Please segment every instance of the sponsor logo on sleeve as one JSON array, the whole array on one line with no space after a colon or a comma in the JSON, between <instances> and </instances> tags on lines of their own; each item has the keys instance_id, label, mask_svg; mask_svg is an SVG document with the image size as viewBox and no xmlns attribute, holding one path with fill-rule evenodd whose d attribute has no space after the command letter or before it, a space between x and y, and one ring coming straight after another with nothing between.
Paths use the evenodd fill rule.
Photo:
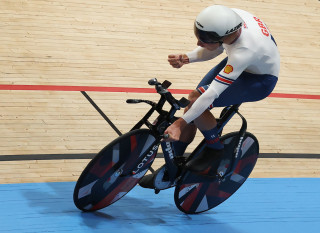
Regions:
<instances>
[{"instance_id":1,"label":"sponsor logo on sleeve","mask_svg":"<svg viewBox=\"0 0 320 233\"><path fill-rule=\"evenodd\" d=\"M229 74L233 71L233 66L229 65L227 65L224 70L224 73Z\"/></svg>"}]
</instances>

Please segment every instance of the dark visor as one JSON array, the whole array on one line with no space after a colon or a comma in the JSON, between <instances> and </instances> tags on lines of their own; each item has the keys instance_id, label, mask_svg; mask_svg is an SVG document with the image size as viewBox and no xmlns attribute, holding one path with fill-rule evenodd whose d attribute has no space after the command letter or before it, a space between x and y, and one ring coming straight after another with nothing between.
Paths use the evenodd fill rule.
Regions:
<instances>
[{"instance_id":1,"label":"dark visor","mask_svg":"<svg viewBox=\"0 0 320 233\"><path fill-rule=\"evenodd\" d=\"M194 25L194 33L195 35L198 39L199 40L204 43L219 43L219 41L223 38L217 34L218 33L212 32L203 31L197 28L195 24Z\"/></svg>"}]
</instances>

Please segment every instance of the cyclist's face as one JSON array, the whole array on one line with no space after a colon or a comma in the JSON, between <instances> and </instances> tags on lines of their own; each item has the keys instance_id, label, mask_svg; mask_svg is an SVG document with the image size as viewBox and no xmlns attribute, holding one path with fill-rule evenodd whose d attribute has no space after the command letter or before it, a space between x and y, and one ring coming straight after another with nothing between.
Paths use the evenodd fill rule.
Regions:
<instances>
[{"instance_id":1,"label":"cyclist's face","mask_svg":"<svg viewBox=\"0 0 320 233\"><path fill-rule=\"evenodd\" d=\"M199 40L198 39L197 45L201 47L205 48L211 51L212 51L218 48L219 46L220 48L220 44L219 42L215 43L205 43Z\"/></svg>"}]
</instances>

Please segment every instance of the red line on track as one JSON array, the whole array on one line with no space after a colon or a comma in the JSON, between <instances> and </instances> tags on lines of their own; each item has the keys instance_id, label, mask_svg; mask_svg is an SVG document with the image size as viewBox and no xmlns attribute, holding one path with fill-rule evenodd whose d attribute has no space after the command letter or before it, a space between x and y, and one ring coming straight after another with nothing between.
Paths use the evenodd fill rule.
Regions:
<instances>
[{"instance_id":1,"label":"red line on track","mask_svg":"<svg viewBox=\"0 0 320 233\"><path fill-rule=\"evenodd\" d=\"M86 86L69 86L47 85L11 85L0 85L0 90L20 90L43 91L83 91L106 92L115 92L138 93L155 93L155 90L152 88L140 88L118 87L108 87ZM306 99L320 99L320 95L297 94L279 93L273 93L269 95L269 97L280 98L285 98ZM169 89L174 94L189 94L192 90L182 89Z\"/></svg>"}]
</instances>

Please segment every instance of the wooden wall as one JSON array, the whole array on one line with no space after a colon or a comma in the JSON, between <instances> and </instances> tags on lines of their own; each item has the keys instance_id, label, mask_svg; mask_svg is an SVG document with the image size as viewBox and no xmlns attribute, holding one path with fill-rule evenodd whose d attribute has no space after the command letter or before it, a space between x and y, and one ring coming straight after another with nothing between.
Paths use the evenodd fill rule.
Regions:
<instances>
[{"instance_id":1,"label":"wooden wall","mask_svg":"<svg viewBox=\"0 0 320 233\"><path fill-rule=\"evenodd\" d=\"M200 10L214 3L247 10L263 19L268 26L276 40L281 54L281 70L278 84L273 92L282 93L320 95L319 80L320 42L319 38L320 14L319 1L314 0L290 1L279 0L215 1L175 0L104 1L58 0L49 1L39 0L2 0L0 4L0 84L29 85L101 86L116 87L147 87L147 79L156 77L160 80L168 79L173 82L172 88L192 90L205 73L226 55L207 62L191 64L177 70L168 65L167 54L185 52L194 49L196 43L192 27L194 19ZM115 133L79 92L49 91L20 91L0 90L0 155L69 154L96 153L107 143L116 137ZM248 103L241 106L241 111L248 121L250 130L260 139L261 153L319 154L320 128L320 99L286 98L268 98L258 103ZM126 98L145 98L155 100L159 97L155 94L87 92L93 99L119 128L124 133L147 111L144 105L125 105ZM226 131L234 131L239 125L239 121L235 120ZM199 134L194 144L189 147L190 152L201 138ZM217 113L221 110L213 110Z\"/></svg>"}]
</instances>

